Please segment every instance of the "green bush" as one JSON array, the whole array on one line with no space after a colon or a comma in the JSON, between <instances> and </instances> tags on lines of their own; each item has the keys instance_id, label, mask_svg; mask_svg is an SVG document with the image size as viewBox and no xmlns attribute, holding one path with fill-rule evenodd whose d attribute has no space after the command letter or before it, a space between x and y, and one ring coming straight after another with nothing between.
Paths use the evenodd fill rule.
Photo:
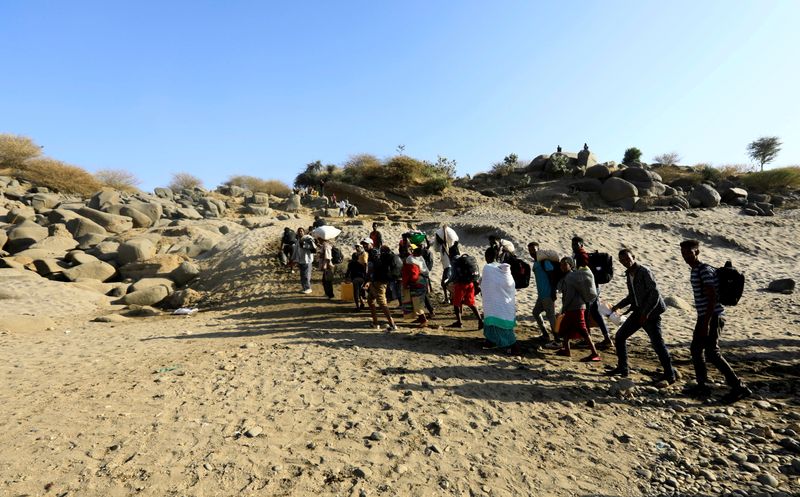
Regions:
<instances>
[{"instance_id":1,"label":"green bush","mask_svg":"<svg viewBox=\"0 0 800 497\"><path fill-rule=\"evenodd\" d=\"M428 180L423 183L422 188L423 192L430 194L438 194L442 192L449 186L450 186L451 180L443 175L439 177L435 177Z\"/></svg>"},{"instance_id":2,"label":"green bush","mask_svg":"<svg viewBox=\"0 0 800 497\"><path fill-rule=\"evenodd\" d=\"M631 147L626 150L622 162L624 164L630 164L641 159L642 151L635 147Z\"/></svg>"},{"instance_id":3,"label":"green bush","mask_svg":"<svg viewBox=\"0 0 800 497\"><path fill-rule=\"evenodd\" d=\"M739 178L740 182L749 190L762 193L768 193L800 188L800 166L787 167L746 174Z\"/></svg>"}]
</instances>

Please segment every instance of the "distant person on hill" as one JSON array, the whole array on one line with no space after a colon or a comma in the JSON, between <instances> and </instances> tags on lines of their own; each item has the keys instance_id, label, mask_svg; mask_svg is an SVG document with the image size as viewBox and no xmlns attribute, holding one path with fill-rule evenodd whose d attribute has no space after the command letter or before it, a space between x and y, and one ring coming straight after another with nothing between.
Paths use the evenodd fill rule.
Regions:
<instances>
[{"instance_id":1,"label":"distant person on hill","mask_svg":"<svg viewBox=\"0 0 800 497\"><path fill-rule=\"evenodd\" d=\"M401 235L401 240L398 245L398 254L403 261L410 255L410 249L409 247L411 243L409 237L410 239L410 233L406 232Z\"/></svg>"},{"instance_id":2,"label":"distant person on hill","mask_svg":"<svg viewBox=\"0 0 800 497\"><path fill-rule=\"evenodd\" d=\"M378 223L372 223L372 230L369 235L369 237L372 241L372 246L379 250L383 244L383 238L381 233L378 229L379 226Z\"/></svg>"},{"instance_id":3,"label":"distant person on hill","mask_svg":"<svg viewBox=\"0 0 800 497\"><path fill-rule=\"evenodd\" d=\"M537 261L539 246L538 242L530 242L528 246L529 253L532 259L532 271L534 276L537 292L537 298L532 312L541 332L540 339L545 343L549 341L549 336L541 315L544 312L550 325L550 329L555 339L555 309L556 287L560 274L560 270L556 268L554 262L547 260L541 261Z\"/></svg>"},{"instance_id":4,"label":"distant person on hill","mask_svg":"<svg viewBox=\"0 0 800 497\"><path fill-rule=\"evenodd\" d=\"M338 216L340 217L344 217L347 207L347 201L345 200L341 200L338 204L339 211Z\"/></svg>"},{"instance_id":5,"label":"distant person on hill","mask_svg":"<svg viewBox=\"0 0 800 497\"><path fill-rule=\"evenodd\" d=\"M509 348L509 352L516 353L520 352L514 346L517 340L514 331L516 323L516 317L515 284L509 264L497 262L501 250L495 246L491 246L485 252L485 259L486 263L483 268L481 286L483 296L484 324L484 336L494 347Z\"/></svg>"},{"instance_id":6,"label":"distant person on hill","mask_svg":"<svg viewBox=\"0 0 800 497\"><path fill-rule=\"evenodd\" d=\"M662 298L653 275L649 268L638 263L631 249L626 248L619 251L618 257L621 263L626 269L626 284L628 292L626 296L611 308L612 313L623 307L630 306L630 313L627 319L617 331L615 337L615 345L618 361L616 367L605 374L610 375L628 376L629 372L626 340L642 327L645 331L660 361L664 372L657 382L666 381L671 384L676 381L676 375L672 365L671 358L663 339L661 325L661 314L666 311L666 306Z\"/></svg>"},{"instance_id":7,"label":"distant person on hill","mask_svg":"<svg viewBox=\"0 0 800 497\"><path fill-rule=\"evenodd\" d=\"M294 246L294 250L292 259L297 263L300 270L300 281L303 294L308 294L312 293L311 284L311 272L315 254L317 250L316 244L311 236L306 234L304 228L298 228L297 233L297 242Z\"/></svg>"},{"instance_id":8,"label":"distant person on hill","mask_svg":"<svg viewBox=\"0 0 800 497\"><path fill-rule=\"evenodd\" d=\"M332 193L329 198L330 202L329 205L334 206L338 206L337 201L336 194L334 193Z\"/></svg>"},{"instance_id":9,"label":"distant person on hill","mask_svg":"<svg viewBox=\"0 0 800 497\"><path fill-rule=\"evenodd\" d=\"M599 327L604 339L596 348L604 350L610 347L612 343L607 326L603 317L599 311L600 284L595 283L595 292L596 296L594 300L588 304L588 310L587 315L591 317ZM584 240L578 236L572 237L572 246L575 264L577 268L589 267L589 255L584 246Z\"/></svg>"},{"instance_id":10,"label":"distant person on hill","mask_svg":"<svg viewBox=\"0 0 800 497\"><path fill-rule=\"evenodd\" d=\"M369 267L367 277L367 281L364 286L368 294L367 301L370 308L373 329L380 330L376 312L376 303L381 309L388 322L386 332L397 331L397 327L391 315L386 296L388 285L392 278L392 268L394 257L389 248L385 246L379 250L374 249L370 251L370 256Z\"/></svg>"},{"instance_id":11,"label":"distant person on hill","mask_svg":"<svg viewBox=\"0 0 800 497\"><path fill-rule=\"evenodd\" d=\"M697 384L687 392L694 397L703 398L710 396L711 391L707 384L708 376L706 363L711 362L723 375L730 391L721 398L722 403L733 403L752 394L751 390L741 381L721 354L719 343L719 339L725 324L724 308L718 301L718 283L715 269L699 260L700 242L696 240L687 240L680 243L681 253L684 260L691 268L690 277L697 317L690 349L696 377Z\"/></svg>"},{"instance_id":12,"label":"distant person on hill","mask_svg":"<svg viewBox=\"0 0 800 497\"><path fill-rule=\"evenodd\" d=\"M562 294L562 311L563 315L559 332L563 341L563 348L557 351L557 356L571 356L570 339L583 338L587 342L591 352L589 356L581 359L582 362L589 362L600 361L600 356L591 339L585 320L585 314L586 304L596 298L594 277L588 267L584 266L574 270L574 260L570 257L563 257L560 262L561 270L565 275L558 284L558 289Z\"/></svg>"}]
</instances>

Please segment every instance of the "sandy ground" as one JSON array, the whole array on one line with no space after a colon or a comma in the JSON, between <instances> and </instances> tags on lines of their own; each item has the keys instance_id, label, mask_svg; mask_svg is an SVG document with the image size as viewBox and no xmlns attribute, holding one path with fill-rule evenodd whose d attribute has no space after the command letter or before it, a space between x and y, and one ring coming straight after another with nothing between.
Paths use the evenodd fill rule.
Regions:
<instances>
[{"instance_id":1,"label":"sandy ground","mask_svg":"<svg viewBox=\"0 0 800 497\"><path fill-rule=\"evenodd\" d=\"M419 226L429 229L444 221L456 228L469 252L479 256L489 231L508 236L521 249L531 239L566 253L573 233L586 237L588 248L615 253L623 245L634 247L642 263L652 268L664 295L691 301L687 268L676 244L688 235L705 241L701 258L718 265L729 259L747 274L748 284L741 305L730 309L722 348L738 373L755 389L755 397L729 407L685 398L680 387L693 376L688 351L694 311L670 308L664 317L664 333L683 379L662 390L648 385L659 366L643 332L630 339L632 383L618 382L602 375L604 366L615 365L613 352L604 353L602 364L586 364L555 356L552 349L537 350L530 339L537 334L530 316L536 289L518 293L519 336L528 351L519 358L481 348L481 335L469 317L464 332L441 327L453 321L452 311L443 307L429 329L386 334L368 329L368 314L352 312L352 304L323 298L317 271L313 295L300 295L297 276L278 266L271 255L282 226L309 225L310 219L293 220L231 236L204 263L206 272L197 286L211 292L201 312L191 317L159 316L112 324L89 322L93 317L114 311L105 297L9 270L0 273L0 495L111 496L321 495L476 496L559 495L567 496L708 495L798 492L800 481L789 465L800 456L779 443L800 433L798 382L800 374L800 313L796 295L777 295L762 291L773 278L795 277L800 260L799 211L782 212L774 218L745 218L728 209L687 213L601 214L582 218L531 216L490 203L455 215L418 212ZM603 299L612 303L624 295L624 282L619 273L603 290ZM343 226L342 245L367 235L367 226ZM754 471L731 459L733 453L758 456ZM407 225L385 223L384 238L397 239ZM721 383L714 388L717 397L726 391Z\"/></svg>"}]
</instances>

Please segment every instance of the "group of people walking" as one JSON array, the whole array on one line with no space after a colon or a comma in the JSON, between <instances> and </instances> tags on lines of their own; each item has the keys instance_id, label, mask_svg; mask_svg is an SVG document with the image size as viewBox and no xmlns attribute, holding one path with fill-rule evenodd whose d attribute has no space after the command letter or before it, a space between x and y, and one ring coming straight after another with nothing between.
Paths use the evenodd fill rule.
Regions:
<instances>
[{"instance_id":1,"label":"group of people walking","mask_svg":"<svg viewBox=\"0 0 800 497\"><path fill-rule=\"evenodd\" d=\"M522 352L516 338L516 292L528 285L525 276L534 280L537 294L533 315L540 331L539 341L557 348L556 355L571 356L571 341L580 339L589 352L581 361L601 362L600 351L614 348L617 356L616 366L605 371L608 376L629 376L627 340L640 329L644 329L664 371L654 381L673 384L678 377L662 333L662 315L667 309L651 269L639 263L632 248L622 248L616 256L625 270L626 296L610 308L600 301L600 287L611 278L611 261L598 263L596 258L605 254L589 254L581 237L572 237L572 256L559 257L554 251L542 249L536 241L528 244L529 264L517 255L512 242L492 235L484 252L485 265L480 270L474 257L463 252L452 229L446 226L436 232L433 243L421 232L404 233L395 250L385 241L375 222L371 232L355 246L346 266L345 281L352 283L355 311L369 307L372 329L393 332L399 329L388 303L396 300L403 315L417 327L426 327L437 314L432 301L431 269L437 253L443 268L440 284L446 305L452 305L455 321L447 327L459 329L464 327L464 306L470 310L489 346L517 355ZM720 334L725 324L724 309L718 298L718 284L715 269L699 260L700 242L688 239L680 245L681 254L689 267L697 318L690 349L697 382L687 393L697 397L709 397L707 361L718 368L731 388L722 401L733 402L752 394L721 354L719 344ZM335 248L330 241L312 237L301 227L295 234L287 227L283 239L282 261L299 266L302 293L311 294L311 267L317 254L325 296L333 298L333 271L336 264ZM608 316L621 324L612 339L605 320ZM599 328L603 338L596 346L590 334L590 324ZM476 294L482 294L482 313L476 305ZM626 309L627 319L622 319L616 311ZM560 312L556 312L556 301L561 294ZM378 322L381 314L387 320L384 327Z\"/></svg>"}]
</instances>

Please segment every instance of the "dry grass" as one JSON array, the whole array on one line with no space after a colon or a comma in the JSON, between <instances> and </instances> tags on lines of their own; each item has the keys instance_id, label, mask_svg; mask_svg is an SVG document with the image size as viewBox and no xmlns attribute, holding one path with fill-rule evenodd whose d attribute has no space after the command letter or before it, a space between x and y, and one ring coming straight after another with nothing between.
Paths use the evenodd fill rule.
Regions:
<instances>
[{"instance_id":1,"label":"dry grass","mask_svg":"<svg viewBox=\"0 0 800 497\"><path fill-rule=\"evenodd\" d=\"M284 197L289 195L292 192L288 185L278 180L267 180L253 176L241 175L237 175L229 178L225 184L229 186L237 186L253 192L266 193L272 195Z\"/></svg>"},{"instance_id":2,"label":"dry grass","mask_svg":"<svg viewBox=\"0 0 800 497\"><path fill-rule=\"evenodd\" d=\"M740 176L739 181L749 190L764 193L770 193L796 189L800 189L800 166L792 166L782 168L766 170L762 172L754 172Z\"/></svg>"},{"instance_id":3,"label":"dry grass","mask_svg":"<svg viewBox=\"0 0 800 497\"><path fill-rule=\"evenodd\" d=\"M25 162L30 159L37 157L41 154L41 148L37 145L29 138L22 136L7 134L0 134L0 169L7 168L23 169L26 167Z\"/></svg>"},{"instance_id":4,"label":"dry grass","mask_svg":"<svg viewBox=\"0 0 800 497\"><path fill-rule=\"evenodd\" d=\"M693 184L699 184L703 179L703 175L693 168L671 165L669 166L663 166L653 169L662 177L663 183L670 184L678 180L683 179L689 180Z\"/></svg>"},{"instance_id":5,"label":"dry grass","mask_svg":"<svg viewBox=\"0 0 800 497\"><path fill-rule=\"evenodd\" d=\"M195 188L203 186L201 179L188 173L181 172L179 173L174 173L168 187L175 192L179 192L184 189L191 190Z\"/></svg>"},{"instance_id":6,"label":"dry grass","mask_svg":"<svg viewBox=\"0 0 800 497\"><path fill-rule=\"evenodd\" d=\"M25 162L24 168L17 169L16 176L38 186L43 186L60 193L70 193L88 196L102 189L103 185L90 173L79 167L73 166L57 160L43 157L30 159Z\"/></svg>"},{"instance_id":7,"label":"dry grass","mask_svg":"<svg viewBox=\"0 0 800 497\"><path fill-rule=\"evenodd\" d=\"M108 169L106 170L100 170L95 173L95 178L105 186L118 190L134 193L140 190L138 190L137 186L140 182L137 177L128 171L115 169Z\"/></svg>"}]
</instances>

